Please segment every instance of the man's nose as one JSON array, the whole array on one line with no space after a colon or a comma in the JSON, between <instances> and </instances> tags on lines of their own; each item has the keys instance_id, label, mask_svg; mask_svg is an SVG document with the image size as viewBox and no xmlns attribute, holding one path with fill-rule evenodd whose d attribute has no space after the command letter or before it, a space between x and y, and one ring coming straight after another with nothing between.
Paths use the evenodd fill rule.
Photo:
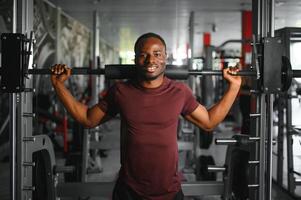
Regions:
<instances>
[{"instance_id":1,"label":"man's nose","mask_svg":"<svg viewBox=\"0 0 301 200\"><path fill-rule=\"evenodd\" d=\"M153 63L155 61L155 57L152 55L147 55L146 59L146 63Z\"/></svg>"}]
</instances>

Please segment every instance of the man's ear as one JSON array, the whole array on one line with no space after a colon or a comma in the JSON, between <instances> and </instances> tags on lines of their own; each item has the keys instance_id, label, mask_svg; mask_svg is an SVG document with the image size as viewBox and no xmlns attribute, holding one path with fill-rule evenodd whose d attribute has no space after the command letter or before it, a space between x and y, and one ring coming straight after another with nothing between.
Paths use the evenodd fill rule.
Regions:
<instances>
[{"instance_id":1,"label":"man's ear","mask_svg":"<svg viewBox=\"0 0 301 200\"><path fill-rule=\"evenodd\" d=\"M134 63L137 64L138 63L138 59L136 55L134 57Z\"/></svg>"}]
</instances>

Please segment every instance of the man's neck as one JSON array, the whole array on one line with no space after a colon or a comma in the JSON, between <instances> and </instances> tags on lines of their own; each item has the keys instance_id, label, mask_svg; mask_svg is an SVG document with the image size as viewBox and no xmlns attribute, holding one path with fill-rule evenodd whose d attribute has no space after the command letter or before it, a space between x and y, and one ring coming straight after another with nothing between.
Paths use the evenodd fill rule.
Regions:
<instances>
[{"instance_id":1,"label":"man's neck","mask_svg":"<svg viewBox=\"0 0 301 200\"><path fill-rule=\"evenodd\" d=\"M139 83L143 88L156 88L160 87L163 83L164 79L164 76L161 76L154 80L140 80Z\"/></svg>"}]
</instances>

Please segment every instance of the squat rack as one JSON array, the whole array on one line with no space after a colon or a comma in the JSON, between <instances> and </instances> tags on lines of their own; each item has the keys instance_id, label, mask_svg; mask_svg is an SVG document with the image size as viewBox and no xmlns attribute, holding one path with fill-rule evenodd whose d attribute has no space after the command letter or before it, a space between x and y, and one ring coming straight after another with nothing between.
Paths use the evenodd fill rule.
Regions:
<instances>
[{"instance_id":1,"label":"squat rack","mask_svg":"<svg viewBox=\"0 0 301 200\"><path fill-rule=\"evenodd\" d=\"M32 178L32 170L35 164L32 160L32 154L37 151L48 150L52 164L51 169L55 166L55 162L52 144L48 137L41 135L32 137L32 118L34 115L32 109L32 79L24 79L25 85L24 91L11 93L9 98L10 104L10 133L11 155L11 192L12 200L27 199L32 199L32 193L35 189ZM272 154L272 127L273 95L267 87L264 93L256 93L257 102L256 111L251 117L254 117L255 127L255 136L260 137L260 142L255 145L255 150L254 161L259 160L259 165L254 171L255 176L254 183L258 183L258 192L250 193L250 199L267 200L271 200L272 166L272 162L271 158ZM253 0L253 26L254 38L253 45L255 46L254 51L258 51L260 55L262 52L261 44L263 38L274 36L274 0ZM33 0L14 0L14 27L13 32L26 34L33 29L32 23L33 21ZM257 67L256 72L267 73L264 69L259 69L257 57L255 53L253 65ZM269 87L268 82L257 81L257 85L256 90L264 85ZM50 179L52 183L56 181L56 177L51 175ZM32 68L32 60L29 60L29 68ZM55 191L51 195L56 196ZM98 186L94 184L98 190Z\"/></svg>"}]
</instances>

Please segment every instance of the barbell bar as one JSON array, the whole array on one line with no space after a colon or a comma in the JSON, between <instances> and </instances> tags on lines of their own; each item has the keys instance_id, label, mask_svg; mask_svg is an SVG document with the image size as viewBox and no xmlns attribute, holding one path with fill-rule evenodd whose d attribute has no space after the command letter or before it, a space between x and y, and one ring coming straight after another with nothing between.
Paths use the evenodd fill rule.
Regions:
<instances>
[{"instance_id":1,"label":"barbell bar","mask_svg":"<svg viewBox=\"0 0 301 200\"><path fill-rule=\"evenodd\" d=\"M105 65L104 69L77 68L71 68L71 75L105 75L106 78L113 79L123 79L130 78L134 76L136 70L135 65ZM220 76L224 73L220 70L192 70L184 69L185 66L168 65L166 66L165 75L173 79L186 80L191 75L195 76L202 75ZM43 69L28 69L26 74L43 75L51 74L51 69L45 68ZM245 70L243 71L239 71L236 75L243 76L256 76L256 71L249 71Z\"/></svg>"},{"instance_id":2,"label":"barbell bar","mask_svg":"<svg viewBox=\"0 0 301 200\"><path fill-rule=\"evenodd\" d=\"M105 68L92 69L88 68L71 68L71 75L104 75L108 78L114 79L125 78L131 78L135 73L135 65L105 65ZM187 79L191 75L197 76L199 75L203 75L221 76L223 71L219 70L194 70L182 69L186 66L168 65L167 64L165 74L171 78L180 79ZM35 69L30 69L24 74L41 75L48 75L53 74L49 68L33 68ZM257 72L252 70L241 70L236 74L239 76L245 76L256 77ZM301 70L291 70L289 73L294 77L301 77ZM286 74L286 72L282 72L282 74ZM177 78L178 75L181 78Z\"/></svg>"},{"instance_id":3,"label":"barbell bar","mask_svg":"<svg viewBox=\"0 0 301 200\"><path fill-rule=\"evenodd\" d=\"M50 69L28 69L28 58L31 53L30 50L24 49L25 43L28 42L24 34L20 34L2 33L1 38L2 44L1 51L2 49L0 75L1 75L0 84L2 92L17 92L24 91L24 83L23 79L28 75L32 74L40 75L52 73ZM256 59L256 69L240 71L235 75L243 76L256 77L256 79L260 81L259 85L261 90L267 93L276 93L282 91L287 91L291 85L293 78L301 77L301 70L292 70L290 60L286 57L282 55L282 62L277 58L275 62L271 62L268 54L267 56L269 59ZM112 79L126 79L134 77L136 73L136 67L133 65L106 65L104 69L76 68L72 68L72 75L103 75L107 78ZM186 80L190 75L195 76L201 75L208 76L220 76L224 73L220 70L194 70L190 69L186 66L167 65L165 75L172 79ZM262 65L266 65L259 69L259 60ZM281 65L281 69L278 68L280 63ZM273 73L276 69L277 74ZM276 76L275 79L270 76Z\"/></svg>"},{"instance_id":4,"label":"barbell bar","mask_svg":"<svg viewBox=\"0 0 301 200\"><path fill-rule=\"evenodd\" d=\"M134 77L136 73L136 69L135 65L105 65L105 68L92 69L88 68L72 68L71 73L73 75L103 75L109 79L126 79ZM166 76L172 79L185 80L190 76L200 76L198 75L207 76L222 76L223 72L220 70L196 70L188 69L187 66L167 65L165 72ZM287 91L291 84L293 78L301 77L301 70L292 70L289 60L285 56L282 64L281 77L282 91ZM40 68L35 68L33 69L28 69L24 71L24 77L27 75L48 75L53 74L49 68L38 69ZM256 70L241 70L235 75L241 76L254 77L258 77L257 74L258 74ZM0 74L3 74L0 69Z\"/></svg>"},{"instance_id":5,"label":"barbell bar","mask_svg":"<svg viewBox=\"0 0 301 200\"><path fill-rule=\"evenodd\" d=\"M105 68L96 69L84 68L72 68L71 75L105 75L106 78L113 79L126 79L134 77L136 68L135 69L135 65L105 65ZM206 76L222 76L223 72L220 70L195 70L187 69L187 66L168 65L166 66L165 75L168 77L173 79L184 80L188 79L189 76L197 76L201 75ZM282 91L286 91L291 86L292 78L296 78L301 77L301 70L292 70L290 63L288 59L284 57L283 61L282 72L281 77L282 75L282 82L283 86ZM27 74L43 75L52 74L51 70L47 68L42 69L38 69L28 69ZM253 77L257 77L257 72L254 70L241 70L235 75L242 76Z\"/></svg>"}]
</instances>

